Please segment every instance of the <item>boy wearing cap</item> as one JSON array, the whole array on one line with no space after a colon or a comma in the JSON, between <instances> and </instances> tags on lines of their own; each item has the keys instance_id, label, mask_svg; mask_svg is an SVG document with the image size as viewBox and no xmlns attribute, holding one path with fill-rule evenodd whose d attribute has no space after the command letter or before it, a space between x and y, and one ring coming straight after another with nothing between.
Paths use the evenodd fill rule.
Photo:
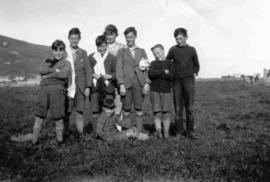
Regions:
<instances>
[{"instance_id":1,"label":"boy wearing cap","mask_svg":"<svg viewBox=\"0 0 270 182\"><path fill-rule=\"evenodd\" d=\"M178 131L178 135L186 135L188 138L195 139L194 135L192 134L194 130L194 117L193 113L194 95L194 90L195 76L197 76L200 68L198 57L196 51L194 47L190 46L186 42L188 38L187 30L183 28L178 28L174 30L174 35L177 45L171 47L168 53L167 58L173 61L174 66L175 70L173 91L174 95L174 103L176 116L175 119L176 126ZM186 114L186 131L184 130L183 123L183 113L184 107Z\"/></svg>"},{"instance_id":2,"label":"boy wearing cap","mask_svg":"<svg viewBox=\"0 0 270 182\"><path fill-rule=\"evenodd\" d=\"M140 140L146 140L150 137L146 134L139 132L137 128L133 127L132 129L123 130L122 132L122 127L117 124L118 123L118 119L114 114L114 109L115 105L114 104L114 100L109 96L104 99L102 108L103 110L102 112L97 119L97 135L102 138L102 139L107 141L120 140L124 140L130 138L134 138Z\"/></svg>"},{"instance_id":3,"label":"boy wearing cap","mask_svg":"<svg viewBox=\"0 0 270 182\"><path fill-rule=\"evenodd\" d=\"M148 71L149 77L151 81L151 86L150 99L152 104L152 108L154 116L154 122L158 137L162 139L162 132L161 121L163 118L163 129L164 127L163 133L165 138L169 137L170 117L171 95L172 80L174 72L172 62L165 58L164 48L161 44L157 44L151 48L151 50L155 58L155 61L152 61Z\"/></svg>"}]
</instances>

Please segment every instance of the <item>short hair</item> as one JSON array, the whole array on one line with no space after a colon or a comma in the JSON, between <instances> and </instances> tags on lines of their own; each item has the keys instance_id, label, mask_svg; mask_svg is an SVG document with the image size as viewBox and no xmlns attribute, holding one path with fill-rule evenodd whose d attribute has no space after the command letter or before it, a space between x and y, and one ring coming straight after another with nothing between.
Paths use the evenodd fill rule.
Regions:
<instances>
[{"instance_id":1,"label":"short hair","mask_svg":"<svg viewBox=\"0 0 270 182\"><path fill-rule=\"evenodd\" d=\"M174 37L176 37L180 34L184 36L185 37L187 37L188 36L187 31L185 28L179 28L175 29L174 33Z\"/></svg>"},{"instance_id":2,"label":"short hair","mask_svg":"<svg viewBox=\"0 0 270 182\"><path fill-rule=\"evenodd\" d=\"M56 40L52 43L51 48L53 50L57 50L58 48L62 48L64 51L66 47L64 42L61 40Z\"/></svg>"},{"instance_id":3,"label":"short hair","mask_svg":"<svg viewBox=\"0 0 270 182\"><path fill-rule=\"evenodd\" d=\"M160 49L164 50L164 46L161 44L157 44L155 45L151 48L151 52L152 51L157 48L162 48Z\"/></svg>"},{"instance_id":4,"label":"short hair","mask_svg":"<svg viewBox=\"0 0 270 182\"><path fill-rule=\"evenodd\" d=\"M115 106L113 97L108 95L107 97L106 95L103 101L103 107L111 109L113 109Z\"/></svg>"},{"instance_id":5,"label":"short hair","mask_svg":"<svg viewBox=\"0 0 270 182\"><path fill-rule=\"evenodd\" d=\"M131 32L136 36L137 36L137 29L136 31L135 27L129 27L125 29L124 34L125 36Z\"/></svg>"},{"instance_id":6,"label":"short hair","mask_svg":"<svg viewBox=\"0 0 270 182\"><path fill-rule=\"evenodd\" d=\"M69 36L74 35L75 34L80 36L78 37L81 37L81 33L79 29L80 28L75 27L75 28L70 29L68 35Z\"/></svg>"},{"instance_id":7,"label":"short hair","mask_svg":"<svg viewBox=\"0 0 270 182\"><path fill-rule=\"evenodd\" d=\"M96 39L95 41L96 45L96 46L100 46L105 43L106 44L107 44L107 40L105 35L99 35Z\"/></svg>"},{"instance_id":8,"label":"short hair","mask_svg":"<svg viewBox=\"0 0 270 182\"><path fill-rule=\"evenodd\" d=\"M118 30L116 26L111 24L107 25L105 28L104 35L106 35L108 33L115 33L117 37L118 35Z\"/></svg>"}]
</instances>

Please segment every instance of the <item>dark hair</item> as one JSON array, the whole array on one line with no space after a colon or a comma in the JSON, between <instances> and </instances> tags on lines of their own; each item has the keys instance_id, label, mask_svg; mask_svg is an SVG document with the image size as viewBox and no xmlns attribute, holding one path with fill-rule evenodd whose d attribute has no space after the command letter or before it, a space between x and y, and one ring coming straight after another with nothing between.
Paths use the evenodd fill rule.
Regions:
<instances>
[{"instance_id":1,"label":"dark hair","mask_svg":"<svg viewBox=\"0 0 270 182\"><path fill-rule=\"evenodd\" d=\"M105 43L106 44L107 44L107 40L105 35L100 35L96 38L95 42L97 47L98 45L98 47Z\"/></svg>"},{"instance_id":2,"label":"dark hair","mask_svg":"<svg viewBox=\"0 0 270 182\"><path fill-rule=\"evenodd\" d=\"M107 108L112 109L115 107L114 102L114 101L113 97L107 96L106 95L103 101L103 107Z\"/></svg>"},{"instance_id":3,"label":"dark hair","mask_svg":"<svg viewBox=\"0 0 270 182\"><path fill-rule=\"evenodd\" d=\"M187 30L184 28L178 28L176 29L175 29L174 33L174 37L176 37L180 34L184 36L185 37L189 36L187 34Z\"/></svg>"},{"instance_id":4,"label":"dark hair","mask_svg":"<svg viewBox=\"0 0 270 182\"><path fill-rule=\"evenodd\" d=\"M52 43L51 48L53 50L57 50L58 48L62 48L64 51L66 47L64 42L61 40L56 40Z\"/></svg>"},{"instance_id":5,"label":"dark hair","mask_svg":"<svg viewBox=\"0 0 270 182\"><path fill-rule=\"evenodd\" d=\"M131 32L133 32L134 35L137 36L137 29L136 31L135 27L129 27L125 29L124 34L125 35L126 35Z\"/></svg>"},{"instance_id":6,"label":"dark hair","mask_svg":"<svg viewBox=\"0 0 270 182\"><path fill-rule=\"evenodd\" d=\"M164 46L161 44L157 44L155 45L151 48L151 52L152 51L157 48L162 48L160 49L164 50Z\"/></svg>"},{"instance_id":7,"label":"dark hair","mask_svg":"<svg viewBox=\"0 0 270 182\"><path fill-rule=\"evenodd\" d=\"M70 29L68 35L69 36L74 35L75 34L80 36L78 37L81 37L81 33L79 29L80 28L75 28L77 27Z\"/></svg>"},{"instance_id":8,"label":"dark hair","mask_svg":"<svg viewBox=\"0 0 270 182\"><path fill-rule=\"evenodd\" d=\"M118 31L115 25L110 24L105 27L104 35L106 35L108 33L115 33L117 37L118 35Z\"/></svg>"}]
</instances>

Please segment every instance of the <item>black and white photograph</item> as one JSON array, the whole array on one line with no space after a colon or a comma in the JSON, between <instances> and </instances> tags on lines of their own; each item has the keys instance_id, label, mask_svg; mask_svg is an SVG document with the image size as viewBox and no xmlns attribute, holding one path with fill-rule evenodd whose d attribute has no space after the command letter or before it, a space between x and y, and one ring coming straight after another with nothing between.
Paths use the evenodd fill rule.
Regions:
<instances>
[{"instance_id":1,"label":"black and white photograph","mask_svg":"<svg viewBox=\"0 0 270 182\"><path fill-rule=\"evenodd\" d=\"M0 0L0 182L270 182L270 58L269 54L270 30L270 2L266 0L218 0L82 0L78 1L64 0Z\"/></svg>"}]
</instances>

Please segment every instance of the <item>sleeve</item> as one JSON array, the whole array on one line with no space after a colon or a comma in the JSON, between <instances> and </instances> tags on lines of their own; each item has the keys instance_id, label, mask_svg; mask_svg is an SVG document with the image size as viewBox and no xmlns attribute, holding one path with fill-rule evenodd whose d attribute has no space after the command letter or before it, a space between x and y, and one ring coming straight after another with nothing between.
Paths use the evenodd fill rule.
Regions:
<instances>
[{"instance_id":1,"label":"sleeve","mask_svg":"<svg viewBox=\"0 0 270 182\"><path fill-rule=\"evenodd\" d=\"M123 69L123 54L121 49L120 49L117 54L116 69L116 77L118 85L124 84L124 80Z\"/></svg>"},{"instance_id":2,"label":"sleeve","mask_svg":"<svg viewBox=\"0 0 270 182\"><path fill-rule=\"evenodd\" d=\"M199 70L200 70L200 66L199 61L196 50L194 47L193 57L192 55L193 67L193 72L197 74L198 74Z\"/></svg>"},{"instance_id":3,"label":"sleeve","mask_svg":"<svg viewBox=\"0 0 270 182\"><path fill-rule=\"evenodd\" d=\"M150 79L156 78L164 74L164 70L160 70L155 68L155 64L153 61L150 65L148 72L148 73Z\"/></svg>"},{"instance_id":4,"label":"sleeve","mask_svg":"<svg viewBox=\"0 0 270 182\"><path fill-rule=\"evenodd\" d=\"M85 82L86 88L90 88L92 83L92 69L90 63L90 61L87 55L87 53L85 50L84 53L83 57L84 61L85 75L86 77Z\"/></svg>"},{"instance_id":5,"label":"sleeve","mask_svg":"<svg viewBox=\"0 0 270 182\"><path fill-rule=\"evenodd\" d=\"M174 49L170 48L167 55L167 59L171 61L172 59L173 61L173 50Z\"/></svg>"},{"instance_id":6,"label":"sleeve","mask_svg":"<svg viewBox=\"0 0 270 182\"><path fill-rule=\"evenodd\" d=\"M38 70L39 70L39 72L42 76L45 75L55 72L55 69L51 67L51 63L49 63L50 61L50 59L47 59L41 63Z\"/></svg>"},{"instance_id":7,"label":"sleeve","mask_svg":"<svg viewBox=\"0 0 270 182\"><path fill-rule=\"evenodd\" d=\"M112 56L111 69L111 73L110 73L112 76L112 80L116 80L116 68L117 58L114 56Z\"/></svg>"},{"instance_id":8,"label":"sleeve","mask_svg":"<svg viewBox=\"0 0 270 182\"><path fill-rule=\"evenodd\" d=\"M54 72L47 75L45 75L49 78L53 78L51 77L56 78L63 79L67 79L71 73L71 66L69 62L65 61L64 65L61 67L59 72Z\"/></svg>"},{"instance_id":9,"label":"sleeve","mask_svg":"<svg viewBox=\"0 0 270 182\"><path fill-rule=\"evenodd\" d=\"M168 61L168 65L167 63L168 66L167 67L169 71L169 73L168 74L164 74L162 75L162 79L171 80L174 76L174 66L172 61Z\"/></svg>"}]
</instances>

